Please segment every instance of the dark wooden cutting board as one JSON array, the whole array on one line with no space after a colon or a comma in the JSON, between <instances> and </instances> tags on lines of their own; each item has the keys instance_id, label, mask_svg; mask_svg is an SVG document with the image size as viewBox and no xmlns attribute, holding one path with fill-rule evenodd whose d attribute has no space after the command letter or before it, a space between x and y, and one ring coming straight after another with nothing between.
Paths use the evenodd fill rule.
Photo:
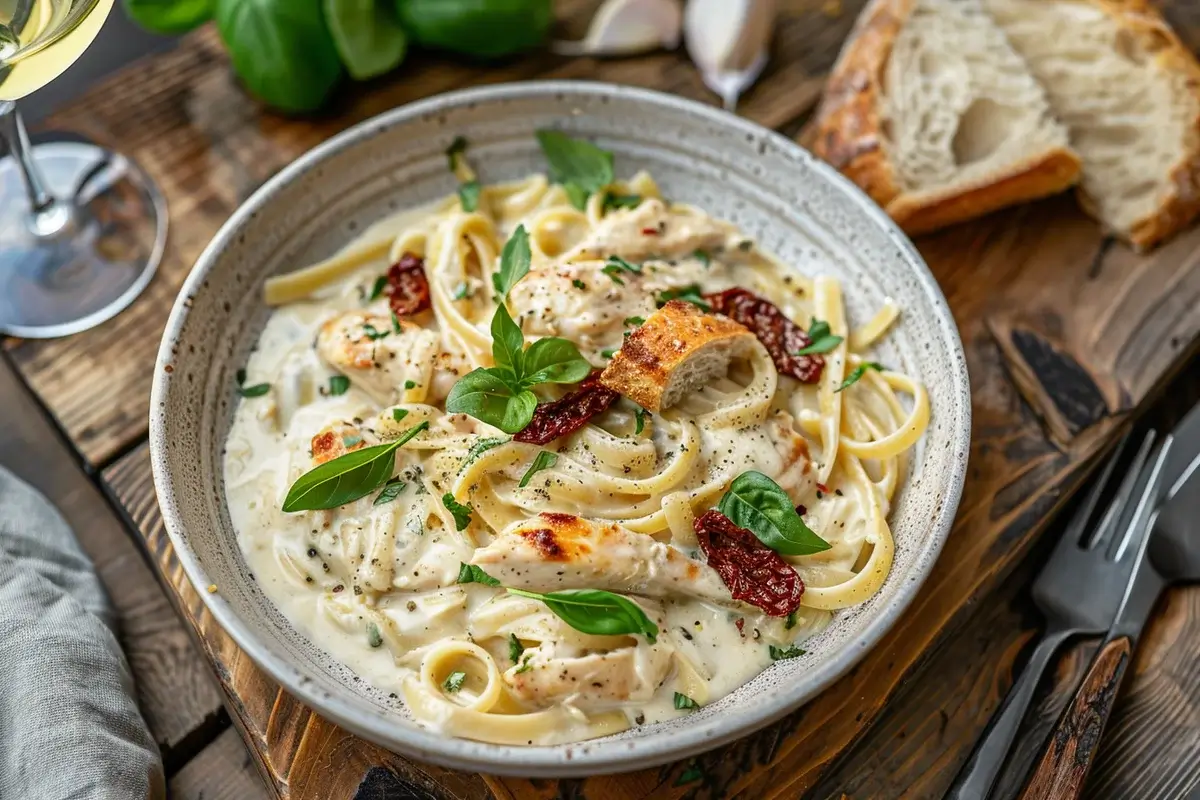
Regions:
<instances>
[{"instance_id":1,"label":"dark wooden cutting board","mask_svg":"<svg viewBox=\"0 0 1200 800\"><path fill-rule=\"evenodd\" d=\"M485 69L417 55L396 75L347 92L325 116L291 120L267 112L237 87L215 34L205 29L186 38L178 49L143 61L102 84L49 122L116 147L146 168L158 181L171 207L170 242L161 273L129 311L91 332L58 341L5 343L12 361L136 523L174 601L214 669L230 714L280 798L462 797L537 798L566 794L605 799L677 797L699 789L714 796L792 797L811 787L864 732L931 648L959 624L970 601L990 593L1017 566L1051 516L1134 412L1185 363L1200 334L1200 230L1193 230L1144 257L1105 237L1067 195L998 214L918 241L953 310L965 345L973 392L974 431L969 473L955 528L935 569L914 604L875 650L822 697L754 736L684 763L624 775L565 782L507 779L451 772L386 753L321 719L279 689L219 630L180 570L158 516L145 441L150 377L158 344L174 296L197 255L223 221L257 186L298 155L353 123L411 100L463 86L535 78L582 78L640 85L713 102L682 52L614 61L528 57ZM815 2L784 2L770 69L738 109L742 115L793 137L805 123L858 4L840 10ZM1168 14L1190 46L1200 44L1200 10L1175 0ZM559 16L578 24L596 4L588 0L559 3Z\"/></svg>"}]
</instances>

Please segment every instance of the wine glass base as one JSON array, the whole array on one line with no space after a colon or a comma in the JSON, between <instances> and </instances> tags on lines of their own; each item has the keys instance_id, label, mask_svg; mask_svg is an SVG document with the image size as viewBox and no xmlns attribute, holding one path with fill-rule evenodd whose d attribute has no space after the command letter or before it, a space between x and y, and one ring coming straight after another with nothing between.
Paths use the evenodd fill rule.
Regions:
<instances>
[{"instance_id":1,"label":"wine glass base","mask_svg":"<svg viewBox=\"0 0 1200 800\"><path fill-rule=\"evenodd\" d=\"M51 338L83 331L109 319L128 306L148 284L162 258L166 238L167 212L164 200L148 176L128 159L92 144L72 141L48 142L32 147L32 157L47 189L67 206L73 199L75 206L61 230L51 236L34 234L28 200L17 166L11 157L0 158L0 332L24 338Z\"/></svg>"}]
</instances>

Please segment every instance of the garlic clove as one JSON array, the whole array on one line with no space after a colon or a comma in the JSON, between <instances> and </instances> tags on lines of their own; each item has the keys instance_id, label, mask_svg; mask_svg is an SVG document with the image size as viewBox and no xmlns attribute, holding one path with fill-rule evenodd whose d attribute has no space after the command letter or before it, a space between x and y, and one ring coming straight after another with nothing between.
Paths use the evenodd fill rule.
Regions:
<instances>
[{"instance_id":1,"label":"garlic clove","mask_svg":"<svg viewBox=\"0 0 1200 800\"><path fill-rule=\"evenodd\" d=\"M754 83L761 74L768 60L768 47L776 14L776 0L689 0L684 17L683 29L688 51L699 69L704 83L721 98L726 108L733 112L739 96Z\"/></svg>"},{"instance_id":2,"label":"garlic clove","mask_svg":"<svg viewBox=\"0 0 1200 800\"><path fill-rule=\"evenodd\" d=\"M605 0L590 23L587 35L581 41L558 41L551 44L553 52L565 55L628 55L662 48L675 49L679 45L682 23L680 0Z\"/></svg>"}]
</instances>

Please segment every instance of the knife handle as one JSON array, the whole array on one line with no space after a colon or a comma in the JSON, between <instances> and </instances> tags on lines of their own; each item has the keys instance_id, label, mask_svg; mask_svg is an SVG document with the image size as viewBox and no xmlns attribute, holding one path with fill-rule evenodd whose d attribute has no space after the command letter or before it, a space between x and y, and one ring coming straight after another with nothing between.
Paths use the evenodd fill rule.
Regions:
<instances>
[{"instance_id":1,"label":"knife handle","mask_svg":"<svg viewBox=\"0 0 1200 800\"><path fill-rule=\"evenodd\" d=\"M1094 660L1074 698L1061 717L1046 744L1043 754L1021 796L1021 800L1068 800L1080 796L1088 771L1098 751L1104 727L1115 703L1119 688L1132 656L1133 642L1129 636L1121 636L1104 644Z\"/></svg>"}]
</instances>

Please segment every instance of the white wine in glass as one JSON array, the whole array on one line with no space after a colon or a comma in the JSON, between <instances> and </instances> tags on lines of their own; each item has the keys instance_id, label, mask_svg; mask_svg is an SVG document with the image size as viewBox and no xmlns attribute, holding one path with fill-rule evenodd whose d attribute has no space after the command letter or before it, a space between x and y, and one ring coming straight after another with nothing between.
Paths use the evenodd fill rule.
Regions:
<instances>
[{"instance_id":1,"label":"white wine in glass","mask_svg":"<svg viewBox=\"0 0 1200 800\"><path fill-rule=\"evenodd\" d=\"M123 310L146 286L160 261L165 243L167 214L163 198L145 173L124 157L87 142L63 139L31 145L14 102L47 84L74 63L95 38L113 6L113 0L0 0L0 145L7 144L7 158L0 148L0 333L33 338L60 336L90 328Z\"/></svg>"}]
</instances>

